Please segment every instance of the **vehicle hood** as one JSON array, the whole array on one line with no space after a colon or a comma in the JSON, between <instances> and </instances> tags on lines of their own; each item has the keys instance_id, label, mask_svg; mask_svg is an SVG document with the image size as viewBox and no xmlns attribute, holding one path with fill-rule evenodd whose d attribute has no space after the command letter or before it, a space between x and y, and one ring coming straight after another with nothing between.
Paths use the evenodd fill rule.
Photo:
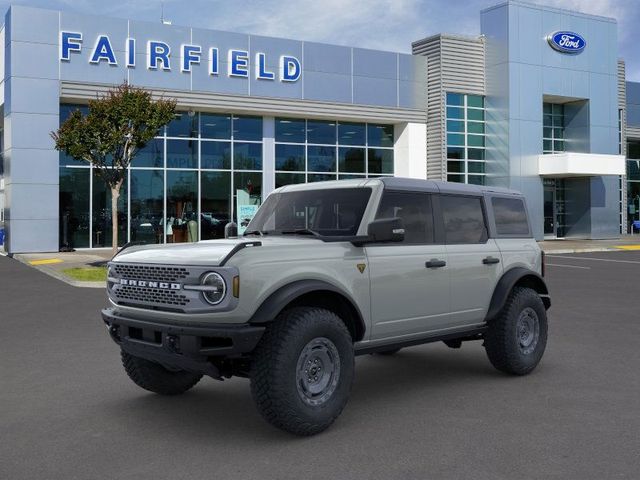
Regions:
<instances>
[{"instance_id":1,"label":"vehicle hood","mask_svg":"<svg viewBox=\"0 0 640 480\"><path fill-rule=\"evenodd\" d=\"M291 235L293 236L253 237L200 241L196 243L189 243L158 245L150 245L129 247L114 257L113 262L134 263L148 263L164 265L195 265L218 266L239 244L255 244L259 243L263 246L287 248L292 246L320 244L325 243L320 240L308 237ZM257 245L244 248L261 248Z\"/></svg>"}]
</instances>

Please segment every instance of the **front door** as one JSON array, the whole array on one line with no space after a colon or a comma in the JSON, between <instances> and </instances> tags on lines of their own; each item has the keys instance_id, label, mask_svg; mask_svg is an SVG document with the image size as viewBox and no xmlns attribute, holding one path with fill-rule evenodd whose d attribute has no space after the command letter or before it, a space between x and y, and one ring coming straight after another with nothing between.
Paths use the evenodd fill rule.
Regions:
<instances>
[{"instance_id":1,"label":"front door","mask_svg":"<svg viewBox=\"0 0 640 480\"><path fill-rule=\"evenodd\" d=\"M450 291L448 263L445 246L435 244L434 223L431 194L425 193L385 191L378 213L377 218L401 217L405 230L405 238L403 243L371 244L366 247L371 281L371 305L372 331L371 340L395 337L408 337L448 326L450 305L449 298Z\"/></svg>"},{"instance_id":2,"label":"front door","mask_svg":"<svg viewBox=\"0 0 640 480\"><path fill-rule=\"evenodd\" d=\"M543 178L544 196L544 234L546 238L563 238L565 235L565 196L564 179Z\"/></svg>"}]
</instances>

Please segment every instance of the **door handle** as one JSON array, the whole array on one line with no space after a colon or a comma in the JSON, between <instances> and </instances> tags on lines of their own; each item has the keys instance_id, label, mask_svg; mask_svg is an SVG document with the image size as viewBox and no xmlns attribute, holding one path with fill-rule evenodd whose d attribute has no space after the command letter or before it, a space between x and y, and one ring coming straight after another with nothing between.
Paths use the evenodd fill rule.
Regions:
<instances>
[{"instance_id":1,"label":"door handle","mask_svg":"<svg viewBox=\"0 0 640 480\"><path fill-rule=\"evenodd\" d=\"M494 257L488 256L482 260L482 263L486 265L495 264L499 263L500 261L499 259Z\"/></svg>"},{"instance_id":2,"label":"door handle","mask_svg":"<svg viewBox=\"0 0 640 480\"><path fill-rule=\"evenodd\" d=\"M437 259L431 259L425 263L426 268L440 268L446 266L446 261Z\"/></svg>"}]
</instances>

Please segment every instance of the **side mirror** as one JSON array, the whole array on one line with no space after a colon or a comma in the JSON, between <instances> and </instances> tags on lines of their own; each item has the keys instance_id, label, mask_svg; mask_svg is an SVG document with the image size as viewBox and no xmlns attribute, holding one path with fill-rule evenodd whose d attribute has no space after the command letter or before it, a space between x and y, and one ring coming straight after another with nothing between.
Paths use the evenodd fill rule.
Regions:
<instances>
[{"instance_id":1,"label":"side mirror","mask_svg":"<svg viewBox=\"0 0 640 480\"><path fill-rule=\"evenodd\" d=\"M396 217L394 218L388 218L375 220L369 223L368 230L369 241L372 243L395 242L401 242L404 240L405 232L404 226L402 220Z\"/></svg>"}]
</instances>

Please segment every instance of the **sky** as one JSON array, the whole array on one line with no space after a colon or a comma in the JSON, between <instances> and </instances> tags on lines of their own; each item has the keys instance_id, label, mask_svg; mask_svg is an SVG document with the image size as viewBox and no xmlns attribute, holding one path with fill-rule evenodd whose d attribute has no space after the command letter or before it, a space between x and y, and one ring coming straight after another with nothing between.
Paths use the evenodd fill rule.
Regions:
<instances>
[{"instance_id":1,"label":"sky","mask_svg":"<svg viewBox=\"0 0 640 480\"><path fill-rule=\"evenodd\" d=\"M10 1L0 0L0 7L4 12L11 3L85 13L148 21L159 21L164 4L164 17L177 25L206 28L280 37L410 53L411 42L438 33L477 35L480 29L480 10L503 2L498 0L298 0L294 2L283 0L137 0L48 0ZM619 57L625 60L627 68L627 80L640 81L640 55L637 49L640 38L640 0L528 0L532 2L616 18L618 22Z\"/></svg>"}]
</instances>

